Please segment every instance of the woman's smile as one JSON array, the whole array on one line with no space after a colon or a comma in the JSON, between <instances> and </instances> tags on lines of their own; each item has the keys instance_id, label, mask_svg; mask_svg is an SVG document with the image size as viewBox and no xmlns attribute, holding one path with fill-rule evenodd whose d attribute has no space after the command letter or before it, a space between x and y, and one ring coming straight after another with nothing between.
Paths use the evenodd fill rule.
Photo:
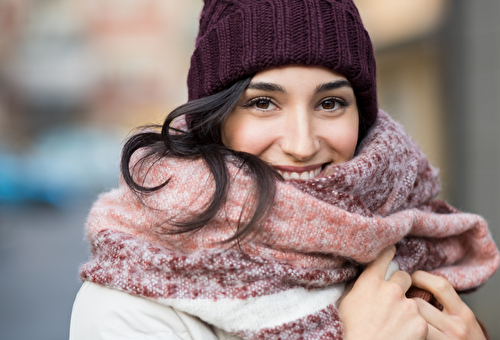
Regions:
<instances>
[{"instance_id":1,"label":"woman's smile","mask_svg":"<svg viewBox=\"0 0 500 340\"><path fill-rule=\"evenodd\" d=\"M296 179L308 180L316 177L320 174L323 169L325 164L315 164L313 165L300 167L292 166L288 166L272 165L273 167L285 180Z\"/></svg>"}]
</instances>

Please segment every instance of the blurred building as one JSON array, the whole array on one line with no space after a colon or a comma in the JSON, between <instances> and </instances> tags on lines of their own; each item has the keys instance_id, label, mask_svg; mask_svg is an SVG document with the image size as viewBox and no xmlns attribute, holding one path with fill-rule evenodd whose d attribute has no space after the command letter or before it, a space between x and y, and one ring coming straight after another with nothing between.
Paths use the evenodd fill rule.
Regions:
<instances>
[{"instance_id":1,"label":"blurred building","mask_svg":"<svg viewBox=\"0 0 500 340\"><path fill-rule=\"evenodd\" d=\"M200 4L194 1L183 2L146 0L142 1L80 0L75 1L53 0L38 1L34 0L0 0L5 28L2 32L2 46L1 65L6 89L1 93L15 93L20 106L10 109L18 112L2 120L7 131L13 120L20 120L16 136L11 136L10 141L26 138L48 126L62 122L90 123L132 126L153 120L157 120L170 108L184 101L186 97L185 80L189 63L189 54L193 47Z\"/></svg>"},{"instance_id":2,"label":"blurred building","mask_svg":"<svg viewBox=\"0 0 500 340\"><path fill-rule=\"evenodd\" d=\"M395 119L404 125L407 131L417 142L434 165L441 169L441 177L446 181L450 160L448 156L445 120L447 99L443 88L445 74L443 66L445 49L440 35L449 11L449 2L445 0L402 1L398 0L354 0L359 8L366 27L370 34L376 50L379 100L381 108L385 110ZM445 196L449 193L445 184Z\"/></svg>"},{"instance_id":3,"label":"blurred building","mask_svg":"<svg viewBox=\"0 0 500 340\"><path fill-rule=\"evenodd\" d=\"M0 42L2 48L0 53L0 202L44 201L53 204L66 204L69 198L77 199L81 196L89 196L116 185L120 144L131 129L140 125L161 121L170 109L187 100L186 80L190 54L193 48L202 2L192 1L185 2L149 0L134 1L48 0L0 0Z\"/></svg>"},{"instance_id":4,"label":"blurred building","mask_svg":"<svg viewBox=\"0 0 500 340\"><path fill-rule=\"evenodd\" d=\"M25 22L25 17L27 10L27 6L23 1L9 0L1 0L0 3L0 99L0 137L0 145L8 140L11 141L19 139L14 135L13 131L19 131L23 129L23 123L19 116L20 108L20 94L13 83L12 79L9 74L9 71L12 67L13 61L18 57L18 49L22 34L22 30Z\"/></svg>"},{"instance_id":5,"label":"blurred building","mask_svg":"<svg viewBox=\"0 0 500 340\"><path fill-rule=\"evenodd\" d=\"M79 0L76 6L76 11L81 16L88 48L95 59L95 66L98 70L98 76L90 102L90 119L97 121L122 122L130 126L135 126L153 121L158 121L172 108L185 101L187 97L186 80L190 54L194 46L197 18L201 9L201 2L191 1L130 1L126 2L113 0Z\"/></svg>"},{"instance_id":6,"label":"blurred building","mask_svg":"<svg viewBox=\"0 0 500 340\"><path fill-rule=\"evenodd\" d=\"M443 33L446 48L445 65L445 88L448 99L448 113L445 126L450 132L449 147L452 161L451 166L453 170L453 184L451 192L452 202L461 209L479 214L486 217L495 240L500 244L500 182L497 177L500 171L500 24L498 17L500 10L500 2L496 0L454 0L451 9L450 18ZM485 286L467 300L479 318L485 322L491 332L491 339L500 339L500 327L498 314L500 303L500 276L498 272Z\"/></svg>"}]
</instances>

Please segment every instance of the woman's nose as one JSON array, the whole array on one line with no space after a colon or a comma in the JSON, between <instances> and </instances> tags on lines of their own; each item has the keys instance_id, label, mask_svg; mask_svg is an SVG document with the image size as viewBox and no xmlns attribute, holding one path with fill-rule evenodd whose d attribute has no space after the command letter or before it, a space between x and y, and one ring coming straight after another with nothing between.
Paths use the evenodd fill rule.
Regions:
<instances>
[{"instance_id":1,"label":"woman's nose","mask_svg":"<svg viewBox=\"0 0 500 340\"><path fill-rule=\"evenodd\" d=\"M306 161L313 157L319 149L319 141L315 133L313 123L307 111L302 110L293 114L287 115L287 125L286 123L281 147L283 152L291 156L299 161Z\"/></svg>"}]
</instances>

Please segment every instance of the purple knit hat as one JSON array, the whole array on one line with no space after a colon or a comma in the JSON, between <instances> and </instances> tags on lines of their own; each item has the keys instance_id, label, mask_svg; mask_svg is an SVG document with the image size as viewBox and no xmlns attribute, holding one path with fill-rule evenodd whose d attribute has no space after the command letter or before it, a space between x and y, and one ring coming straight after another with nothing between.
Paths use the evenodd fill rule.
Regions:
<instances>
[{"instance_id":1,"label":"purple knit hat","mask_svg":"<svg viewBox=\"0 0 500 340\"><path fill-rule=\"evenodd\" d=\"M362 23L359 13L352 0L205 0L205 5L201 14L199 31L194 52L192 56L188 78L189 100L194 100L214 94L232 85L238 80L270 67L291 64L314 65L324 66L338 72L346 77L353 87L357 100L359 111L368 127L374 122L378 111L376 84L376 67L373 49L369 36Z\"/></svg>"}]
</instances>

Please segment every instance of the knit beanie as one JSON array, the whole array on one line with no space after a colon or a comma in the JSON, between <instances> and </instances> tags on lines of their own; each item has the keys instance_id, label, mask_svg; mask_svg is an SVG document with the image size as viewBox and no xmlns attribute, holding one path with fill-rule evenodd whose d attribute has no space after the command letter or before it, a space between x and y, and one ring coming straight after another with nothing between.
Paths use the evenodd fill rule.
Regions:
<instances>
[{"instance_id":1,"label":"knit beanie","mask_svg":"<svg viewBox=\"0 0 500 340\"><path fill-rule=\"evenodd\" d=\"M206 0L201 14L199 30L195 50L192 56L188 79L189 101L199 99L216 93L230 86L240 79L247 77L267 68L292 64L324 66L341 74L347 78L354 89L360 115L367 126L372 125L377 115L378 109L376 87L376 67L373 49L370 38L363 25L359 13L352 0Z\"/></svg>"}]
</instances>

